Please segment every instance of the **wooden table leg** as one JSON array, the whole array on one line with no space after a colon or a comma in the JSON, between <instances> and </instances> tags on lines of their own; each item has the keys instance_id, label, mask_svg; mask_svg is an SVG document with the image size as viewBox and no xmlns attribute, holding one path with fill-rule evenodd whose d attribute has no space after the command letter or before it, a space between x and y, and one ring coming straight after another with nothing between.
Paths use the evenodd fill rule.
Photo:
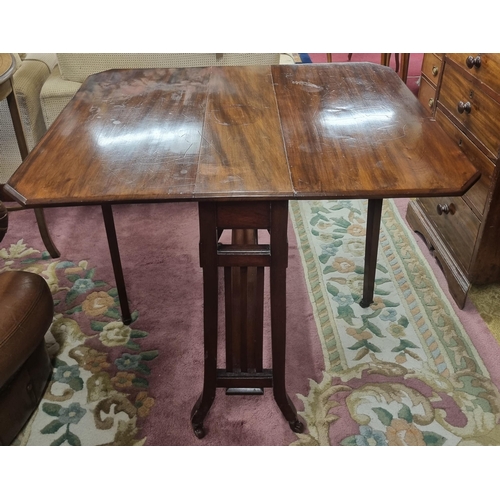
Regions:
<instances>
[{"instance_id":1,"label":"wooden table leg","mask_svg":"<svg viewBox=\"0 0 500 500\"><path fill-rule=\"evenodd\" d=\"M370 199L368 202L368 208L366 232L365 259L364 279L363 290L363 296L360 305L367 308L373 301L377 260L379 237L383 199Z\"/></svg>"},{"instance_id":2,"label":"wooden table leg","mask_svg":"<svg viewBox=\"0 0 500 500\"><path fill-rule=\"evenodd\" d=\"M112 205L101 205L103 216L112 263L122 314L122 322L127 325L132 322L128 301L120 256L112 210Z\"/></svg>"},{"instance_id":3,"label":"wooden table leg","mask_svg":"<svg viewBox=\"0 0 500 500\"><path fill-rule=\"evenodd\" d=\"M41 237L44 245L52 258L56 258L60 257L60 253L53 241L50 235L46 221L44 212L42 208L35 208L34 211Z\"/></svg>"},{"instance_id":4,"label":"wooden table leg","mask_svg":"<svg viewBox=\"0 0 500 500\"><path fill-rule=\"evenodd\" d=\"M203 422L210 409L215 398L216 386L218 318L218 274L217 251L218 236L216 217L217 204L213 202L200 202L199 208L200 246L200 262L203 272L203 297L204 301L203 310L204 334L204 379L202 392L191 412L191 422L195 435L201 439L206 435L203 426Z\"/></svg>"},{"instance_id":5,"label":"wooden table leg","mask_svg":"<svg viewBox=\"0 0 500 500\"><path fill-rule=\"evenodd\" d=\"M288 246L287 237L288 215L288 201L271 202L271 227L270 234L271 254L270 277L271 325L272 347L273 393L278 406L294 432L303 432L304 426L298 419L296 410L286 391L285 384L286 321L286 270L288 263Z\"/></svg>"},{"instance_id":6,"label":"wooden table leg","mask_svg":"<svg viewBox=\"0 0 500 500\"><path fill-rule=\"evenodd\" d=\"M12 85L12 91L7 97L7 101L20 153L21 159L23 160L27 157L29 153L21 120L14 90ZM51 237L47 226L44 213L42 208L35 209L35 214L41 237L46 248L52 258L58 258L60 254Z\"/></svg>"}]
</instances>

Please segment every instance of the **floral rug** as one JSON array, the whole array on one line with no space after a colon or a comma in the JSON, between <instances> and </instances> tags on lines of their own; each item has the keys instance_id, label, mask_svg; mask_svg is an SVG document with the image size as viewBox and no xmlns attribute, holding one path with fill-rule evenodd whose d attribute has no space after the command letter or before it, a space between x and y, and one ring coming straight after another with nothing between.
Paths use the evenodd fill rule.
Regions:
<instances>
[{"instance_id":1,"label":"floral rug","mask_svg":"<svg viewBox=\"0 0 500 500\"><path fill-rule=\"evenodd\" d=\"M365 445L500 445L500 373L494 361L500 354L500 347L488 333L481 337L469 327L470 339L391 199L384 202L374 303L366 309L360 308L365 237L366 201L291 202L290 211L300 253L293 249L289 265L302 263L314 316L304 310L303 320L317 323L290 329L288 384L296 389L289 392L306 424L305 434L293 434L285 423L270 396L231 398L218 395L208 418L211 428L206 438L197 441L189 426L189 412L198 394L201 372L202 348L193 342L186 344L186 335L199 335L199 325L185 314L185 303L193 304L193 298L182 291L199 283L186 281L180 286L185 267L191 269L198 258L195 244L192 257L181 253L176 265L181 271L168 268L175 281L170 290L161 275L155 285L150 271L166 266L156 252L158 235L149 240L129 237L123 248L137 254L135 268L147 266L145 273L135 273L130 285L138 302L131 326L121 323L116 289L102 267L109 260L102 235L95 235L96 250L85 260L54 259L13 234L29 234L18 211L0 253L0 272L21 268L45 277L55 300L55 319L46 337L55 370L41 403L14 445L137 445L172 444L199 445L222 444ZM123 208L121 235L143 223L146 216L164 221L166 207ZM79 255L86 238L79 241L80 226L68 238L66 254ZM169 304L179 304L168 315L168 336L161 308L162 296L153 307L151 294L164 294ZM170 206L168 214L184 235L193 225L180 207L175 219ZM304 301L289 296L289 316L295 318ZM186 376L186 363L191 363L190 376L183 388L177 386ZM56 227L63 227L63 217L74 213L62 211ZM180 251L168 243L165 255ZM315 367L301 376L304 366ZM196 241L195 230L187 239ZM188 242L181 242L178 248L185 249ZM105 254L97 267L95 259ZM182 315L186 322L176 322Z\"/></svg>"},{"instance_id":2,"label":"floral rug","mask_svg":"<svg viewBox=\"0 0 500 500\"><path fill-rule=\"evenodd\" d=\"M296 445L428 445L500 445L500 394L480 356L435 280L426 261L422 257L392 201L387 199L384 203L374 303L366 310L358 305L362 291L365 224L367 203L362 201L335 201L291 202L291 211L324 354L325 370L320 381L311 381L308 395L299 395L305 410L299 413L307 423L308 433L297 436Z\"/></svg>"},{"instance_id":3,"label":"floral rug","mask_svg":"<svg viewBox=\"0 0 500 500\"><path fill-rule=\"evenodd\" d=\"M155 401L148 393L149 379L151 372L150 364L158 355L157 350L145 350L141 343L149 333L133 328L139 313L134 312L132 326L125 326L120 320L117 290L99 278L96 268L90 267L87 261L73 262L62 260L52 260L48 254L29 247L21 240L9 247L0 249L0 272L16 269L21 269L39 274L45 278L53 295L55 306L55 318L46 339L54 368L53 374L41 404L13 445L143 445L146 438L137 439L138 425L148 414Z\"/></svg>"}]
</instances>

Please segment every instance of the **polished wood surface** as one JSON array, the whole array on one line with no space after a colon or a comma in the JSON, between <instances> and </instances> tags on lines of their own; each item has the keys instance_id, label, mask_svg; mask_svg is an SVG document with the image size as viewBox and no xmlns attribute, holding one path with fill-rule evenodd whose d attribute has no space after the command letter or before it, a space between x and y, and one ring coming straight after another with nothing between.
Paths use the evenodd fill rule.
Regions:
<instances>
[{"instance_id":1,"label":"polished wood surface","mask_svg":"<svg viewBox=\"0 0 500 500\"><path fill-rule=\"evenodd\" d=\"M498 88L498 79L500 72L500 53L481 54L475 53L451 53L446 55L450 61L454 63L468 74L474 78L476 78L495 93ZM473 63L470 62L472 59Z\"/></svg>"},{"instance_id":2,"label":"polished wood surface","mask_svg":"<svg viewBox=\"0 0 500 500\"><path fill-rule=\"evenodd\" d=\"M14 198L29 206L44 206L123 202L227 199L358 198L424 196L461 194L477 179L478 174L459 148L426 113L410 91L390 68L370 63L327 64L108 71L90 76L10 181L7 190Z\"/></svg>"},{"instance_id":3,"label":"polished wood surface","mask_svg":"<svg viewBox=\"0 0 500 500\"><path fill-rule=\"evenodd\" d=\"M448 111L461 126L463 130L465 129L478 138L487 150L486 152L489 158L493 159L497 157L500 146L500 135L498 131L498 122L489 118L500 116L500 103L485 93L477 80L471 82L463 78L462 74L457 71L453 65L447 64L445 68L439 98L445 112ZM460 103L469 104L471 109L461 111Z\"/></svg>"},{"instance_id":4,"label":"polished wood surface","mask_svg":"<svg viewBox=\"0 0 500 500\"><path fill-rule=\"evenodd\" d=\"M312 72L309 65L293 65L273 68L274 77L289 165L296 197L371 198L383 193L383 197L416 196L418 192L428 195L457 191L457 183L463 183L459 190L465 190L471 180L471 167L458 146L452 145L442 129L426 115L419 102L391 69L374 64L347 63L334 65L317 65Z\"/></svg>"},{"instance_id":5,"label":"polished wood surface","mask_svg":"<svg viewBox=\"0 0 500 500\"><path fill-rule=\"evenodd\" d=\"M437 86L441 72L441 65L442 61L436 54L430 53L426 53L423 58L421 71L431 83Z\"/></svg>"},{"instance_id":6,"label":"polished wood surface","mask_svg":"<svg viewBox=\"0 0 500 500\"><path fill-rule=\"evenodd\" d=\"M426 53L423 58L421 71L420 88L419 86L418 99L423 105L428 114L433 116L436 110L437 100L437 89L442 78L443 71L443 54L430 53Z\"/></svg>"},{"instance_id":7,"label":"polished wood surface","mask_svg":"<svg viewBox=\"0 0 500 500\"><path fill-rule=\"evenodd\" d=\"M429 116L433 114L436 102L435 94L436 90L426 79L422 78L420 84L418 98L421 103Z\"/></svg>"},{"instance_id":8,"label":"polished wood surface","mask_svg":"<svg viewBox=\"0 0 500 500\"><path fill-rule=\"evenodd\" d=\"M265 388L272 388L275 401L294 432L303 432L304 427L298 416L294 405L287 394L285 385L286 331L286 270L288 263L287 229L288 225L288 200L266 202L256 200L245 202L223 202L215 201L199 203L200 249L200 263L203 270L204 304L204 335L205 357L203 390L191 412L191 423L195 434L199 439L205 436L204 420L214 400L217 387L226 388L227 394L262 394ZM217 269L224 266L226 307L226 367L217 369L218 296L219 286ZM264 368L262 359L264 266L269 266L270 282L270 308L272 359L272 369ZM219 239L223 230L234 228L231 245L220 244ZM258 243L257 229L268 229L270 237L269 245Z\"/></svg>"},{"instance_id":9,"label":"polished wood surface","mask_svg":"<svg viewBox=\"0 0 500 500\"><path fill-rule=\"evenodd\" d=\"M204 323L204 388L191 413L191 424L197 437L205 436L203 422L213 402L217 386L246 393L272 386L274 399L294 433L304 428L285 389L287 229L289 199L369 198L363 296L360 304L367 308L372 302L383 197L447 194L462 194L480 176L459 148L426 113L409 89L391 69L369 63L228 67L110 71L90 76L10 181L9 192L27 206L102 204L124 322L131 321L111 208L114 203L186 201L199 201L200 263L203 270ZM227 311L226 368L217 368L219 267L224 267ZM269 266L272 369L262 367L263 269ZM270 244L260 244L254 236L259 228L269 231ZM224 229L234 230L232 244L220 244L219 239Z\"/></svg>"},{"instance_id":10,"label":"polished wood surface","mask_svg":"<svg viewBox=\"0 0 500 500\"><path fill-rule=\"evenodd\" d=\"M462 196L468 200L469 204L475 213L480 217L484 212L488 197L489 190L493 177L495 167L494 162L481 152L477 146L467 137L467 135L458 128L446 117L441 109L436 111L436 120L446 132L463 151L471 162L481 173L481 178Z\"/></svg>"}]
</instances>

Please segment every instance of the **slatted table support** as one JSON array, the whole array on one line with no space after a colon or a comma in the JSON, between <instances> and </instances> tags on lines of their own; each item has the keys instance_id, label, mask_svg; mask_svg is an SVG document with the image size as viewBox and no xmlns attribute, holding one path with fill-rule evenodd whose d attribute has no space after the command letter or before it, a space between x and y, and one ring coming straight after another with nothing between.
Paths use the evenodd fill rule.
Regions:
<instances>
[{"instance_id":1,"label":"slatted table support","mask_svg":"<svg viewBox=\"0 0 500 500\"><path fill-rule=\"evenodd\" d=\"M272 387L275 401L294 432L303 432L304 426L298 418L296 409L286 392L285 378L286 324L286 272L288 256L287 228L288 214L288 200L264 202L199 202L200 249L200 264L203 270L204 320L204 379L203 390L192 411L191 422L196 436L201 439L205 434L203 423L214 401L217 387L226 388L229 394L261 394L266 387ZM218 267L223 267L225 278L226 332L226 368L217 368L218 322ZM270 300L272 369L264 369L262 364L264 278L264 267L270 267ZM258 244L257 229L268 229L271 242L267 245ZM224 229L232 229L232 240L230 246L218 242Z\"/></svg>"}]
</instances>

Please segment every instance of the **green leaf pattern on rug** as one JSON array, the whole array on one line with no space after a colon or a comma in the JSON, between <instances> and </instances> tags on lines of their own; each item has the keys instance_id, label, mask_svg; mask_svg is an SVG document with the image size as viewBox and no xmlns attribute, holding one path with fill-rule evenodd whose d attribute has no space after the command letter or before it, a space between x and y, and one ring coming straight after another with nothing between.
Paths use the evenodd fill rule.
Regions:
<instances>
[{"instance_id":1,"label":"green leaf pattern on rug","mask_svg":"<svg viewBox=\"0 0 500 500\"><path fill-rule=\"evenodd\" d=\"M292 217L324 355L325 369L321 382L311 381L308 395L298 395L305 408L299 414L307 424L307 433L297 435L296 445L330 445L369 446L403 445L422 446L500 444L500 393L471 341L436 283L428 266L401 219L391 200L384 200L373 304L365 309L359 305L362 294L367 201L358 200L290 202Z\"/></svg>"},{"instance_id":2,"label":"green leaf pattern on rug","mask_svg":"<svg viewBox=\"0 0 500 500\"><path fill-rule=\"evenodd\" d=\"M117 289L98 277L100 272L86 261L75 262L51 259L48 253L29 248L21 240L7 248L0 248L0 271L19 269L39 274L45 278L54 297L55 317L46 339L53 364L54 370L40 406L14 444L54 445L143 445L147 437L138 437L142 424L155 404L148 391L152 365L158 356L158 350L143 347L149 332L133 327L139 316L138 311L133 312L131 326L122 324Z\"/></svg>"}]
</instances>

